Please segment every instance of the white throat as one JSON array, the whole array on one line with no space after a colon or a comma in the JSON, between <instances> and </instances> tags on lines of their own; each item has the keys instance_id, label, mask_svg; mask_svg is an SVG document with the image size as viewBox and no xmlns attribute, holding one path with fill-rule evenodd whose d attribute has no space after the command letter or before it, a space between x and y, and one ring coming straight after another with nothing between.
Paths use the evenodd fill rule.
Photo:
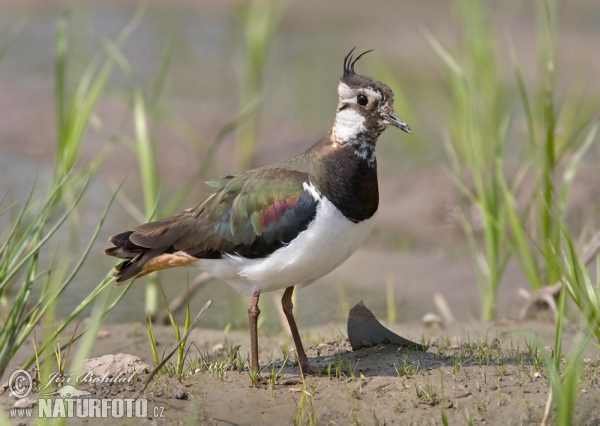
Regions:
<instances>
[{"instance_id":1,"label":"white throat","mask_svg":"<svg viewBox=\"0 0 600 426\"><path fill-rule=\"evenodd\" d=\"M366 131L366 127L364 125L364 117L351 108L347 108L338 112L332 129L333 137L336 142L342 143L356 138L361 133Z\"/></svg>"}]
</instances>

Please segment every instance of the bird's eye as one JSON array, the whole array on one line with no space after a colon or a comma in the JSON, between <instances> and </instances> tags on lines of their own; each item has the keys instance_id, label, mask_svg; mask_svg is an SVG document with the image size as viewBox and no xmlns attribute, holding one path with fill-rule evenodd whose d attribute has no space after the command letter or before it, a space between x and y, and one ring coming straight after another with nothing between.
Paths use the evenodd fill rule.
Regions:
<instances>
[{"instance_id":1,"label":"bird's eye","mask_svg":"<svg viewBox=\"0 0 600 426\"><path fill-rule=\"evenodd\" d=\"M357 103L362 106L364 106L368 104L368 97L363 94L359 94L357 97Z\"/></svg>"}]
</instances>

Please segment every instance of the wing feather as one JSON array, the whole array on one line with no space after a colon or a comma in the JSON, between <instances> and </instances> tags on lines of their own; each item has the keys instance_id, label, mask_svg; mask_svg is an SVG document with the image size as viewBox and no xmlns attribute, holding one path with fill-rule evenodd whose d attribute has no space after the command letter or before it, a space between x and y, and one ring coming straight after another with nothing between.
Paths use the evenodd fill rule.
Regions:
<instances>
[{"instance_id":1,"label":"wing feather","mask_svg":"<svg viewBox=\"0 0 600 426\"><path fill-rule=\"evenodd\" d=\"M219 186L220 190L206 198L202 203L173 217L135 227L130 237L131 241L141 247L153 248L166 247L167 252L182 251L197 257L209 256L214 258L215 253L226 254L237 254L249 257L264 257L283 245L290 242L297 234L306 228L316 213L316 203L312 196L304 190L303 183L309 181L306 173L283 169L259 169L240 175L227 177L211 182L215 187Z\"/></svg>"}]
</instances>

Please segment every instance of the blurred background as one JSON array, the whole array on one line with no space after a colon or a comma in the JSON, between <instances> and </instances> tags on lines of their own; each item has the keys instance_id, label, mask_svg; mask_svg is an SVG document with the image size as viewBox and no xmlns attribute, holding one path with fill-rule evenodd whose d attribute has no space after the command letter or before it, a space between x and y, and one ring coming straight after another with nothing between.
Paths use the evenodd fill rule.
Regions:
<instances>
[{"instance_id":1,"label":"blurred background","mask_svg":"<svg viewBox=\"0 0 600 426\"><path fill-rule=\"evenodd\" d=\"M0 193L21 204L35 179L42 188L56 176L55 164L72 155L75 170L98 169L78 208L77 231L67 230L53 237L52 253L74 256L87 244L117 186L123 185L77 278L57 302L57 315L67 315L105 275L115 262L102 254L109 236L146 220L153 211L158 218L199 203L211 191L202 181L289 158L314 144L331 126L337 102L336 88L345 55L357 45L357 52L375 48L357 64L357 71L387 83L396 93L395 112L413 128L411 136L391 129L380 138L377 149L381 198L376 228L365 246L339 269L297 294L297 317L301 327L346 320L348 309L362 299L379 316L397 321L413 321L434 310L431 294L441 292L458 319L480 318L481 302L473 251L461 220L466 210L475 245L481 238L482 218L477 205L459 186L476 187L476 180L462 166L470 161L457 129L463 104L457 99L456 74L480 83L483 93L493 93L493 105L483 95L476 109L496 109L488 133L495 136L498 123L509 116L501 158L509 181L523 178L515 192L516 202L527 202L536 186L522 168L535 169L536 147L528 142L528 117L519 84L524 86L534 108L550 81L557 116L556 135L567 134L556 162L556 176L560 175L580 145L596 116L600 98L600 3L592 0L557 1L545 9L544 2L523 1L293 1L116 1L2 0L0 8ZM597 225L600 218L599 143L593 138L578 165L564 214L577 235ZM78 83L107 72L78 147L61 151L57 146L61 138L61 93L77 98ZM247 328L247 300L216 280L201 288L192 299L193 312L211 298L215 307L203 322L204 326ZM497 317L517 315L521 301L515 290L530 285L517 260L508 259L497 290ZM143 321L145 309L145 278L136 282L107 318L111 322ZM169 299L182 293L199 272L190 269L164 272L158 277ZM262 297L263 331L279 331L274 298ZM86 103L66 102L62 112L85 113ZM482 151L494 151L493 136L483 140ZM548 39L552 44L551 77L548 73ZM6 216L0 218L0 226L10 226Z\"/></svg>"}]
</instances>

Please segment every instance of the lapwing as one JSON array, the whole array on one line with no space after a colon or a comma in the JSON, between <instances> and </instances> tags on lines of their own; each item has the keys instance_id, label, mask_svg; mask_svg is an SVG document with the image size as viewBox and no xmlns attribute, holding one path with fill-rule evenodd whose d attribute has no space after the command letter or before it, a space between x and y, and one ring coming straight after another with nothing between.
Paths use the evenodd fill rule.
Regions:
<instances>
[{"instance_id":1,"label":"lapwing","mask_svg":"<svg viewBox=\"0 0 600 426\"><path fill-rule=\"evenodd\" d=\"M159 270L181 266L197 267L226 282L242 293L251 296L248 312L251 338L251 370L258 372L258 353L257 322L260 312L258 304L261 293L284 289L282 304L294 341L301 374L309 373L310 367L293 315L292 295L295 287L303 287L326 275L347 260L365 240L372 230L379 202L376 151L377 138L391 125L411 134L409 126L395 114L393 109L394 93L383 82L355 73L355 63L369 51L353 58L353 49L344 59L343 74L337 86L338 104L333 124L324 137L306 151L288 160L206 182L215 191L197 205L173 216L133 227L128 231L110 237L111 247L104 253L125 260L115 267L116 282L121 283Z\"/></svg>"}]
</instances>

